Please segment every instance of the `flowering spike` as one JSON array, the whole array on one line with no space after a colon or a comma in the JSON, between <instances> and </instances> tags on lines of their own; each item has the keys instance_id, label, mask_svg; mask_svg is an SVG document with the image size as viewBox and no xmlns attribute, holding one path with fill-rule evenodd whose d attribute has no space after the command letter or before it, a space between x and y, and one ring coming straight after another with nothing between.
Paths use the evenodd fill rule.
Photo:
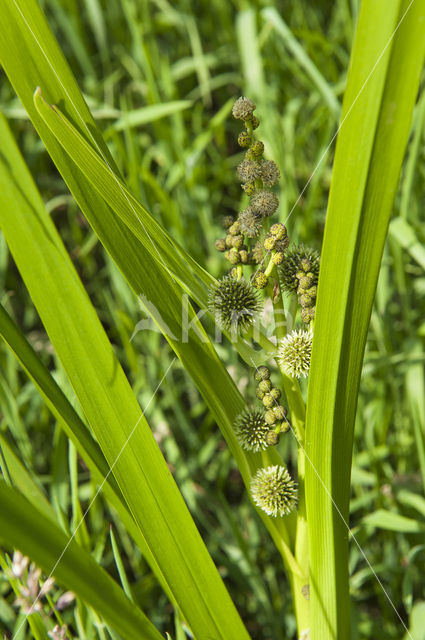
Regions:
<instances>
[{"instance_id":1,"label":"flowering spike","mask_svg":"<svg viewBox=\"0 0 425 640\"><path fill-rule=\"evenodd\" d=\"M269 515L274 517L288 515L296 506L296 485L285 467L276 465L258 470L251 482L251 493L254 503Z\"/></svg>"},{"instance_id":2,"label":"flowering spike","mask_svg":"<svg viewBox=\"0 0 425 640\"><path fill-rule=\"evenodd\" d=\"M311 330L296 330L284 337L280 343L277 358L281 366L287 375L297 378L306 377L309 373L313 335Z\"/></svg>"},{"instance_id":3,"label":"flowering spike","mask_svg":"<svg viewBox=\"0 0 425 640\"><path fill-rule=\"evenodd\" d=\"M214 315L219 326L224 330L230 330L239 334L244 333L255 321L261 309L261 303L259 297L258 292L250 283L243 279L236 280L230 276L226 276L210 289L209 298L209 308ZM229 254L233 251L238 253L236 249L230 249Z\"/></svg>"}]
</instances>

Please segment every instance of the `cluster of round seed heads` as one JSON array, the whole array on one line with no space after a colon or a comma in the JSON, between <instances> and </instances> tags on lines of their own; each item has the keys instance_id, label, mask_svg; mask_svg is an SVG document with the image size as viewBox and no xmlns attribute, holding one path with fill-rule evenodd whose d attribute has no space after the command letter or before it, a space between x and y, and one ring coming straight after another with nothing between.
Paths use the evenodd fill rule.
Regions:
<instances>
[{"instance_id":1,"label":"cluster of round seed heads","mask_svg":"<svg viewBox=\"0 0 425 640\"><path fill-rule=\"evenodd\" d=\"M297 293L301 307L301 315L304 322L307 323L314 319L317 289L318 280L320 265L320 258L318 252L313 249L307 248L302 245L291 250L285 252L284 258L279 271L282 289L292 293Z\"/></svg>"},{"instance_id":2,"label":"cluster of round seed heads","mask_svg":"<svg viewBox=\"0 0 425 640\"><path fill-rule=\"evenodd\" d=\"M253 410L246 408L237 418L234 424L235 433L241 447L246 450L255 452L266 449L269 445L268 440L268 436L269 428L264 419L264 412L259 410Z\"/></svg>"},{"instance_id":3,"label":"cluster of round seed heads","mask_svg":"<svg viewBox=\"0 0 425 640\"><path fill-rule=\"evenodd\" d=\"M237 280L230 276L226 276L211 287L209 294L209 307L221 329L234 332L238 334L244 333L253 325L257 318L262 307L257 290L248 282L242 278Z\"/></svg>"},{"instance_id":4,"label":"cluster of round seed heads","mask_svg":"<svg viewBox=\"0 0 425 640\"><path fill-rule=\"evenodd\" d=\"M311 356L313 334L311 330L302 330L294 331L281 340L279 347L277 358L281 366L286 374L296 378L307 377L309 372Z\"/></svg>"},{"instance_id":5,"label":"cluster of round seed heads","mask_svg":"<svg viewBox=\"0 0 425 640\"><path fill-rule=\"evenodd\" d=\"M284 433L289 430L289 422L287 419L287 409L278 403L281 397L281 391L273 385L270 376L270 371L265 365L257 368L254 374L255 379L258 383L256 391L256 395L266 409L264 419L269 428L275 435L273 437L270 432L268 436L277 443L279 440L279 433Z\"/></svg>"},{"instance_id":6,"label":"cluster of round seed heads","mask_svg":"<svg viewBox=\"0 0 425 640\"><path fill-rule=\"evenodd\" d=\"M235 221L230 216L225 218L224 223L227 229L227 234L225 238L216 239L215 246L218 251L223 252L225 257L232 265L243 264L252 264L254 261L253 256L246 245L244 245L244 239L245 229L240 220Z\"/></svg>"},{"instance_id":7,"label":"cluster of round seed heads","mask_svg":"<svg viewBox=\"0 0 425 640\"><path fill-rule=\"evenodd\" d=\"M287 515L296 508L296 485L285 467L276 465L277 466L271 466L258 470L251 482L251 493L254 503L269 515L274 517Z\"/></svg>"}]
</instances>

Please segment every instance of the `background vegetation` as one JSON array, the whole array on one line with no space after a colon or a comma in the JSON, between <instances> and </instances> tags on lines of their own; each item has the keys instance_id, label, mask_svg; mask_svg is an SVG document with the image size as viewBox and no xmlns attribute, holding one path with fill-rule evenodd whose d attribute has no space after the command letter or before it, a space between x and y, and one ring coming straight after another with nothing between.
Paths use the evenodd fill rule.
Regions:
<instances>
[{"instance_id":1,"label":"background vegetation","mask_svg":"<svg viewBox=\"0 0 425 640\"><path fill-rule=\"evenodd\" d=\"M285 221L336 132L358 6L356 1L277 3L275 8L266 3L111 0L44 0L41 4L117 164L133 192L177 240L214 275L221 275L224 265L214 248L222 216L239 210L240 188L233 172L242 155L236 143L238 127L229 115L233 102L241 93L255 97L267 154L277 162L283 174L280 221ZM382 265L366 351L357 418L352 479L351 525L368 559L404 620L419 627L414 640L419 640L425 597L422 575L425 522L425 450L424 323L425 260L423 220L425 159L423 144L425 97L422 93L415 110L413 128ZM181 365L176 360L146 413L151 426L200 531L252 638L295 638L295 625L288 585L280 557L259 518L251 508L233 459L206 407ZM0 87L2 111L9 119L20 148L142 407L146 405L174 357L164 338L153 330L134 331L143 316L139 303L81 215L4 76ZM0 343L0 438L12 448L47 494L59 518L77 517L76 494L83 512L94 494L94 482L7 347ZM85 544L112 576L118 577L116 557L120 555L137 601L160 631L183 633L173 610L116 515L99 494L88 514L84 528ZM353 638L401 638L401 626L357 546L350 544ZM0 234L0 298L73 403L73 394ZM332 145L290 216L287 227L292 240L320 248L332 166ZM90 637L108 637L80 601L64 610L63 617ZM10 634L17 622L17 612L5 573L0 582L0 630ZM217 347L245 396L254 396L254 382L231 348ZM295 443L288 438L280 445L287 461L295 460ZM111 524L119 551L112 549ZM78 492L74 474L78 466Z\"/></svg>"}]
</instances>

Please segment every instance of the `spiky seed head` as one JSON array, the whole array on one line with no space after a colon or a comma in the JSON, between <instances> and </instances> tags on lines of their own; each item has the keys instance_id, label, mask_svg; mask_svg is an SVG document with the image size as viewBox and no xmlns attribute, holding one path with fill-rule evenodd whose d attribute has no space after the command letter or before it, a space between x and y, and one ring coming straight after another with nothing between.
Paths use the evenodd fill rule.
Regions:
<instances>
[{"instance_id":1,"label":"spiky seed head","mask_svg":"<svg viewBox=\"0 0 425 640\"><path fill-rule=\"evenodd\" d=\"M259 296L259 292L248 282L242 278L237 281L230 276L226 276L210 289L209 298L209 307L216 319L217 324L224 330L230 330L239 334L245 333L248 328L253 325L261 310L262 306Z\"/></svg>"},{"instance_id":2,"label":"spiky seed head","mask_svg":"<svg viewBox=\"0 0 425 640\"><path fill-rule=\"evenodd\" d=\"M276 387L272 387L269 392L273 399L277 401L280 399L281 395L281 390Z\"/></svg>"},{"instance_id":3,"label":"spiky seed head","mask_svg":"<svg viewBox=\"0 0 425 640\"><path fill-rule=\"evenodd\" d=\"M256 212L264 217L268 217L274 214L278 207L279 201L276 195L272 192L268 190L260 190L255 193L251 198L250 204Z\"/></svg>"},{"instance_id":4,"label":"spiky seed head","mask_svg":"<svg viewBox=\"0 0 425 640\"><path fill-rule=\"evenodd\" d=\"M277 419L273 410L274 409L269 409L265 412L264 417L264 419L267 425L274 425L277 421Z\"/></svg>"},{"instance_id":5,"label":"spiky seed head","mask_svg":"<svg viewBox=\"0 0 425 640\"><path fill-rule=\"evenodd\" d=\"M274 161L269 160L261 162L261 177L263 181L266 185L271 187L279 181L280 177L280 172L278 167Z\"/></svg>"},{"instance_id":6,"label":"spiky seed head","mask_svg":"<svg viewBox=\"0 0 425 640\"><path fill-rule=\"evenodd\" d=\"M260 166L258 162L254 160L245 159L238 165L237 170L237 174L239 178L242 183L250 183L255 182L255 180L259 178L261 173Z\"/></svg>"},{"instance_id":7,"label":"spiky seed head","mask_svg":"<svg viewBox=\"0 0 425 640\"><path fill-rule=\"evenodd\" d=\"M240 225L241 233L245 235L250 238L256 237L261 229L262 227L262 217L260 216L249 206L249 207L240 213L238 218Z\"/></svg>"},{"instance_id":8,"label":"spiky seed head","mask_svg":"<svg viewBox=\"0 0 425 640\"><path fill-rule=\"evenodd\" d=\"M254 142L253 142L250 148L251 154L256 158L260 158L262 155L264 151L264 145L262 141L258 140ZM262 166L261 168L261 175L262 173Z\"/></svg>"},{"instance_id":9,"label":"spiky seed head","mask_svg":"<svg viewBox=\"0 0 425 640\"><path fill-rule=\"evenodd\" d=\"M296 293L299 283L300 278L308 273L313 275L313 284L317 286L320 264L320 258L318 252L313 249L301 245L285 252L284 260L279 269L280 281L283 290L292 293ZM312 268L306 272L301 268L301 263L307 258ZM296 275L300 273L299 278Z\"/></svg>"},{"instance_id":10,"label":"spiky seed head","mask_svg":"<svg viewBox=\"0 0 425 640\"><path fill-rule=\"evenodd\" d=\"M257 129L260 123L258 117L253 114L250 119L250 121L251 125L254 130Z\"/></svg>"},{"instance_id":11,"label":"spiky seed head","mask_svg":"<svg viewBox=\"0 0 425 640\"><path fill-rule=\"evenodd\" d=\"M274 253L271 259L275 265L278 265L282 263L284 258L284 254L282 251L278 251Z\"/></svg>"},{"instance_id":12,"label":"spiky seed head","mask_svg":"<svg viewBox=\"0 0 425 640\"><path fill-rule=\"evenodd\" d=\"M268 393L271 389L272 387L272 383L270 379L266 379L268 380L261 380L258 385L258 388L262 390L264 393Z\"/></svg>"},{"instance_id":13,"label":"spiky seed head","mask_svg":"<svg viewBox=\"0 0 425 640\"><path fill-rule=\"evenodd\" d=\"M266 439L267 434L269 430L269 426L265 422L263 412L259 410L253 410L246 408L237 418L234 424L234 431L241 447L246 450L255 452L266 449L268 445Z\"/></svg>"},{"instance_id":14,"label":"spiky seed head","mask_svg":"<svg viewBox=\"0 0 425 640\"><path fill-rule=\"evenodd\" d=\"M215 248L220 252L224 252L226 249L226 244L225 239L221 238L220 238L215 241Z\"/></svg>"},{"instance_id":15,"label":"spiky seed head","mask_svg":"<svg viewBox=\"0 0 425 640\"><path fill-rule=\"evenodd\" d=\"M228 232L229 234L234 236L240 234L240 224L238 220L237 220L229 227Z\"/></svg>"},{"instance_id":16,"label":"spiky seed head","mask_svg":"<svg viewBox=\"0 0 425 640\"><path fill-rule=\"evenodd\" d=\"M233 216L225 216L222 221L222 224L225 229L227 229L234 223L234 219Z\"/></svg>"},{"instance_id":17,"label":"spiky seed head","mask_svg":"<svg viewBox=\"0 0 425 640\"><path fill-rule=\"evenodd\" d=\"M295 378L306 377L308 374L310 365L313 334L311 330L300 330L293 331L280 341L277 358L280 365L285 373Z\"/></svg>"},{"instance_id":18,"label":"spiky seed head","mask_svg":"<svg viewBox=\"0 0 425 640\"><path fill-rule=\"evenodd\" d=\"M256 108L256 104L250 99L245 97L241 97L237 99L232 108L232 114L235 119L243 120L247 120L251 118L253 112Z\"/></svg>"},{"instance_id":19,"label":"spiky seed head","mask_svg":"<svg viewBox=\"0 0 425 640\"><path fill-rule=\"evenodd\" d=\"M258 271L253 275L252 280L252 285L258 289L263 289L267 286L268 282L268 278L264 272L262 271Z\"/></svg>"},{"instance_id":20,"label":"spiky seed head","mask_svg":"<svg viewBox=\"0 0 425 640\"><path fill-rule=\"evenodd\" d=\"M273 397L268 393L266 393L262 400L264 406L268 409L272 408L275 405L275 401Z\"/></svg>"},{"instance_id":21,"label":"spiky seed head","mask_svg":"<svg viewBox=\"0 0 425 640\"><path fill-rule=\"evenodd\" d=\"M278 406L274 406L273 411L275 415L277 421L281 421L284 420L287 414L287 410L283 406L279 405Z\"/></svg>"},{"instance_id":22,"label":"spiky seed head","mask_svg":"<svg viewBox=\"0 0 425 640\"><path fill-rule=\"evenodd\" d=\"M248 196L252 196L255 192L255 183L253 182L248 182L250 183L241 184L242 188Z\"/></svg>"},{"instance_id":23,"label":"spiky seed head","mask_svg":"<svg viewBox=\"0 0 425 640\"><path fill-rule=\"evenodd\" d=\"M239 134L238 139L238 143L242 148L246 148L250 146L251 142L251 138L250 134L246 131L243 131Z\"/></svg>"},{"instance_id":24,"label":"spiky seed head","mask_svg":"<svg viewBox=\"0 0 425 640\"><path fill-rule=\"evenodd\" d=\"M266 251L270 251L274 248L277 241L277 239L273 236L267 235L265 239L263 244L264 248Z\"/></svg>"},{"instance_id":25,"label":"spiky seed head","mask_svg":"<svg viewBox=\"0 0 425 640\"><path fill-rule=\"evenodd\" d=\"M270 370L264 365L260 365L260 366L256 368L256 370L254 374L254 377L257 382L270 379Z\"/></svg>"},{"instance_id":26,"label":"spiky seed head","mask_svg":"<svg viewBox=\"0 0 425 640\"><path fill-rule=\"evenodd\" d=\"M251 494L255 504L269 515L274 517L287 515L296 508L296 485L285 467L277 465L259 469L251 481Z\"/></svg>"}]
</instances>

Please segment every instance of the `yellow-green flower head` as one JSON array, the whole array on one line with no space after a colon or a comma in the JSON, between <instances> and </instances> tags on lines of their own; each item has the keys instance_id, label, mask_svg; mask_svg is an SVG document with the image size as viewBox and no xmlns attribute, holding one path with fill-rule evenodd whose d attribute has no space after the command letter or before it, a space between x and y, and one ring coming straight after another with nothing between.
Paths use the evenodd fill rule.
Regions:
<instances>
[{"instance_id":1,"label":"yellow-green flower head","mask_svg":"<svg viewBox=\"0 0 425 640\"><path fill-rule=\"evenodd\" d=\"M252 115L254 110L256 109L256 105L251 99L243 97L239 97L234 104L232 108L232 114L235 119L244 120L250 119Z\"/></svg>"},{"instance_id":2,"label":"yellow-green flower head","mask_svg":"<svg viewBox=\"0 0 425 640\"><path fill-rule=\"evenodd\" d=\"M234 424L234 430L240 446L245 450L257 452L266 449L268 445L267 442L266 437L270 427L265 423L263 411L257 410L251 410L246 408L237 418Z\"/></svg>"},{"instance_id":3,"label":"yellow-green flower head","mask_svg":"<svg viewBox=\"0 0 425 640\"><path fill-rule=\"evenodd\" d=\"M241 233L249 238L253 238L257 236L262 227L262 217L257 214L251 207L247 207L243 212L241 212L238 219L240 223L240 227Z\"/></svg>"},{"instance_id":4,"label":"yellow-green flower head","mask_svg":"<svg viewBox=\"0 0 425 640\"><path fill-rule=\"evenodd\" d=\"M280 177L280 172L278 167L274 161L270 160L266 161L263 161L260 166L261 170L261 177L265 185L270 186L270 187L274 185L279 181Z\"/></svg>"},{"instance_id":5,"label":"yellow-green flower head","mask_svg":"<svg viewBox=\"0 0 425 640\"><path fill-rule=\"evenodd\" d=\"M259 162L255 161L248 160L244 160L237 166L237 173L240 180L244 183L251 183L260 177L261 174Z\"/></svg>"},{"instance_id":6,"label":"yellow-green flower head","mask_svg":"<svg viewBox=\"0 0 425 640\"><path fill-rule=\"evenodd\" d=\"M313 334L311 330L302 330L294 331L283 338L280 342L277 357L279 363L286 374L294 378L307 377L310 367L312 343L313 339Z\"/></svg>"},{"instance_id":7,"label":"yellow-green flower head","mask_svg":"<svg viewBox=\"0 0 425 640\"><path fill-rule=\"evenodd\" d=\"M276 465L277 466L271 466L258 470L251 482L251 493L254 503L268 515L274 517L287 515L296 508L296 485L285 467Z\"/></svg>"},{"instance_id":8,"label":"yellow-green flower head","mask_svg":"<svg viewBox=\"0 0 425 640\"><path fill-rule=\"evenodd\" d=\"M308 262L312 269L308 272L311 281L311 285L317 286L320 266L320 257L318 252L311 248L301 245L285 252L284 260L279 268L280 281L283 290L292 293L296 293L299 285L300 278L306 275L301 266Z\"/></svg>"},{"instance_id":9,"label":"yellow-green flower head","mask_svg":"<svg viewBox=\"0 0 425 640\"><path fill-rule=\"evenodd\" d=\"M250 205L256 212L264 217L270 216L274 214L278 207L279 201L276 195L272 192L268 190L260 190L254 194L251 198Z\"/></svg>"},{"instance_id":10,"label":"yellow-green flower head","mask_svg":"<svg viewBox=\"0 0 425 640\"><path fill-rule=\"evenodd\" d=\"M240 147L246 148L250 146L251 142L251 135L247 132L249 131L243 131L239 134L238 139L238 143Z\"/></svg>"},{"instance_id":11,"label":"yellow-green flower head","mask_svg":"<svg viewBox=\"0 0 425 640\"><path fill-rule=\"evenodd\" d=\"M212 286L209 293L209 308L215 317L217 323L221 329L239 334L245 333L254 323L260 313L262 306L260 299L259 292L248 282L242 278L237 281L230 276L226 276L217 282L217 284Z\"/></svg>"}]
</instances>

